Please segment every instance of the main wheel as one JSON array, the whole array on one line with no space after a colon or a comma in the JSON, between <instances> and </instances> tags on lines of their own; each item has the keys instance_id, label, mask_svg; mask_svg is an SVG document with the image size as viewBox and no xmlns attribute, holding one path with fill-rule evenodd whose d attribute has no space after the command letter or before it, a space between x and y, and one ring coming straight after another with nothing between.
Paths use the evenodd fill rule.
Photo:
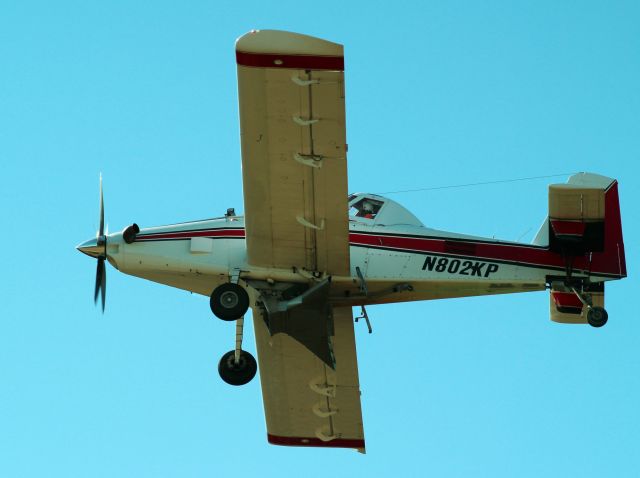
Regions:
<instances>
[{"instance_id":1,"label":"main wheel","mask_svg":"<svg viewBox=\"0 0 640 478\"><path fill-rule=\"evenodd\" d=\"M588 312L587 316L587 320L590 325L594 327L601 327L606 324L608 319L608 315L605 309L601 307L595 306L597 307L591 307Z\"/></svg>"},{"instance_id":2,"label":"main wheel","mask_svg":"<svg viewBox=\"0 0 640 478\"><path fill-rule=\"evenodd\" d=\"M225 283L216 288L211 295L210 300L210 306L213 313L219 318L226 321L232 321L243 317L247 310L249 305L249 297L245 289L237 284L229 283Z\"/></svg>"},{"instance_id":3,"label":"main wheel","mask_svg":"<svg viewBox=\"0 0 640 478\"><path fill-rule=\"evenodd\" d=\"M250 353L243 350L240 353L240 357L238 363L235 362L235 351L233 350L224 354L220 360L218 367L219 374L223 381L231 385L237 386L244 385L250 382L256 374L257 368L257 364L255 359Z\"/></svg>"}]
</instances>

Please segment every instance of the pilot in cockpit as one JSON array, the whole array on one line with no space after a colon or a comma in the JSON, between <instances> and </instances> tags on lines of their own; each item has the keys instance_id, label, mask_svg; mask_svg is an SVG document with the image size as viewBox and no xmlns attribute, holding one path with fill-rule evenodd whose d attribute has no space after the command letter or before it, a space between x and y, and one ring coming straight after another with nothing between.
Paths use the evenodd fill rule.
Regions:
<instances>
[{"instance_id":1,"label":"pilot in cockpit","mask_svg":"<svg viewBox=\"0 0 640 478\"><path fill-rule=\"evenodd\" d=\"M352 211L355 212L354 216L367 219L374 219L378 213L383 203L382 202L373 200L368 198L364 198L352 206Z\"/></svg>"},{"instance_id":2,"label":"pilot in cockpit","mask_svg":"<svg viewBox=\"0 0 640 478\"><path fill-rule=\"evenodd\" d=\"M363 217L367 219L373 219L375 216L374 210L374 206L370 201L364 200L363 203L360 214L357 214L361 217Z\"/></svg>"}]
</instances>

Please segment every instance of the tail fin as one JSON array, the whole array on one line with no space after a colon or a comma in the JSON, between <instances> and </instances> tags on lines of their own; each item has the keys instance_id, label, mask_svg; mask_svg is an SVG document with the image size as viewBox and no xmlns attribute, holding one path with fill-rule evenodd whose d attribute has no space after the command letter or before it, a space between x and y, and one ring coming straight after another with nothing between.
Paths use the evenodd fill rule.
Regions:
<instances>
[{"instance_id":1,"label":"tail fin","mask_svg":"<svg viewBox=\"0 0 640 478\"><path fill-rule=\"evenodd\" d=\"M543 226L546 230L546 234L541 230L534 241L545 242L553 252L584 257L585 265L592 275L615 278L627 277L618 193L618 182L614 179L590 173L581 173L571 176L566 184L549 185L549 217Z\"/></svg>"},{"instance_id":2,"label":"tail fin","mask_svg":"<svg viewBox=\"0 0 640 478\"><path fill-rule=\"evenodd\" d=\"M614 178L605 189L604 194L605 207L604 228L604 251L601 253L596 253L592 254L591 271L601 271L616 275L620 278L627 276L626 263L624 248L621 218L618 189L618 182Z\"/></svg>"},{"instance_id":3,"label":"tail fin","mask_svg":"<svg viewBox=\"0 0 640 478\"><path fill-rule=\"evenodd\" d=\"M550 300L551 321L564 323L586 323L592 311L590 307L597 308L604 307L604 281L608 279L618 279L627 276L618 193L618 182L614 179L588 173L580 173L570 177L567 184L549 186L549 216L535 239L546 243L551 252L560 253L564 256L573 256L574 264L591 278L579 286L581 295L588 299L589 306L585 306L585 298L579 298L572 285L560 280L551 283Z\"/></svg>"},{"instance_id":4,"label":"tail fin","mask_svg":"<svg viewBox=\"0 0 640 478\"><path fill-rule=\"evenodd\" d=\"M547 216L538 230L532 242L533 245L541 246L546 247L549 245L549 220L548 216Z\"/></svg>"}]
</instances>

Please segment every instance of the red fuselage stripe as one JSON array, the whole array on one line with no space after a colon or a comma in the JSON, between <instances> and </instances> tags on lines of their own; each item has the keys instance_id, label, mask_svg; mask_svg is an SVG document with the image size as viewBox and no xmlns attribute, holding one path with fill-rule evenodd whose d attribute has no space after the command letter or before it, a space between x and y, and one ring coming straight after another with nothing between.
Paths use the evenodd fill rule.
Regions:
<instances>
[{"instance_id":1,"label":"red fuselage stripe","mask_svg":"<svg viewBox=\"0 0 640 478\"><path fill-rule=\"evenodd\" d=\"M456 241L456 247L451 247L445 238L439 239L392 236L381 236L350 233L350 241L352 245L360 245L376 247L399 249L409 252L428 253L468 257L474 257L480 259L527 263L541 266L560 267L565 267L561 255L550 253L547 249L505 244L496 244L467 241ZM584 261L577 258L575 264L576 268L582 268Z\"/></svg>"},{"instance_id":2,"label":"red fuselage stripe","mask_svg":"<svg viewBox=\"0 0 640 478\"><path fill-rule=\"evenodd\" d=\"M387 234L383 235L351 232L349 238L351 246L387 249L408 253L429 254L471 258L489 261L503 261L516 265L520 264L542 268L564 270L564 262L561 255L551 252L546 248L524 245L478 242L447 238L430 238L411 237ZM205 237L217 239L245 239L245 229L214 229L147 234L138 236L136 242L160 241L169 240L187 240L194 237ZM617 267L602 267L606 264L601 262L601 267L596 268L592 266L592 274L600 273L618 275ZM589 270L589 264L584 256L575 257L573 266L575 270Z\"/></svg>"},{"instance_id":3,"label":"red fuselage stripe","mask_svg":"<svg viewBox=\"0 0 640 478\"><path fill-rule=\"evenodd\" d=\"M236 51L237 65L252 67L273 68L304 69L317 70L344 71L344 58L341 56L322 56L300 55L275 54L255 53L249 53L240 51Z\"/></svg>"},{"instance_id":4,"label":"red fuselage stripe","mask_svg":"<svg viewBox=\"0 0 640 478\"><path fill-rule=\"evenodd\" d=\"M207 229L209 230L187 231L180 231L168 233L161 233L145 235L141 235L136 238L136 242L141 241L148 241L172 239L189 239L195 237L226 238L245 238L245 233L244 229Z\"/></svg>"}]
</instances>

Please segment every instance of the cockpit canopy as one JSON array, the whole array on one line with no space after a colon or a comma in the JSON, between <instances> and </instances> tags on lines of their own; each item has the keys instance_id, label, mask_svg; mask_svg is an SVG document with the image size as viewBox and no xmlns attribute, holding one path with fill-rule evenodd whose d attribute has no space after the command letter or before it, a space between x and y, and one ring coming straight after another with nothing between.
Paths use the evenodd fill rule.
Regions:
<instances>
[{"instance_id":1,"label":"cockpit canopy","mask_svg":"<svg viewBox=\"0 0 640 478\"><path fill-rule=\"evenodd\" d=\"M405 208L393 200L375 194L358 193L352 194L348 197L349 211L349 220L371 225L383 225L387 226L396 225L407 225L424 227L420 220Z\"/></svg>"}]
</instances>

